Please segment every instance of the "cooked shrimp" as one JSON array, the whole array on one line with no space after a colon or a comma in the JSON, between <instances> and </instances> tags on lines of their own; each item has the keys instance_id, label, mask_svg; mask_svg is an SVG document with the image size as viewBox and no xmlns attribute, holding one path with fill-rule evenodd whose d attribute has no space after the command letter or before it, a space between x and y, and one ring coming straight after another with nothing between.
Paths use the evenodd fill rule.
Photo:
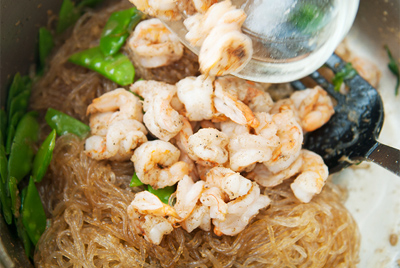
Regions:
<instances>
[{"instance_id":1,"label":"cooked shrimp","mask_svg":"<svg viewBox=\"0 0 400 268\"><path fill-rule=\"evenodd\" d=\"M185 37L193 46L201 46L204 41L206 37L210 32L219 22L219 21L223 16L227 12L236 9L232 5L230 1L221 1L221 2L214 4L207 10L205 14L197 13L191 16L184 20L184 24L188 31Z\"/></svg>"},{"instance_id":2,"label":"cooked shrimp","mask_svg":"<svg viewBox=\"0 0 400 268\"><path fill-rule=\"evenodd\" d=\"M260 188L254 181L251 188L247 194L236 199L232 201L227 204L227 212L223 220L217 218L213 219L214 229L214 233L218 235L235 235L242 231L248 224L252 218L258 214L259 210L265 208L270 204L271 200L265 195L260 194Z\"/></svg>"},{"instance_id":3,"label":"cooked shrimp","mask_svg":"<svg viewBox=\"0 0 400 268\"><path fill-rule=\"evenodd\" d=\"M206 206L202 205L196 205L192 212L186 219L181 222L180 223L180 224L186 231L190 233L191 232L195 229L199 227L201 229L205 231L211 231L211 225L210 208Z\"/></svg>"},{"instance_id":4,"label":"cooked shrimp","mask_svg":"<svg viewBox=\"0 0 400 268\"><path fill-rule=\"evenodd\" d=\"M100 113L95 113L90 116L89 122L90 130L92 135L106 136L109 126L112 120L111 121L112 116L113 118L114 112L102 112Z\"/></svg>"},{"instance_id":5,"label":"cooked shrimp","mask_svg":"<svg viewBox=\"0 0 400 268\"><path fill-rule=\"evenodd\" d=\"M245 134L250 133L250 127L246 125L241 125L234 122L230 120L222 122L221 121L220 127L221 125L221 131L226 134L229 138L232 138L236 136L241 134Z\"/></svg>"},{"instance_id":6,"label":"cooked shrimp","mask_svg":"<svg viewBox=\"0 0 400 268\"><path fill-rule=\"evenodd\" d=\"M316 86L316 87L312 89L308 89L294 92L290 98L298 112L303 130L309 132L319 128L323 125L328 122L331 117L334 113L333 103L331 99L326 92L320 86Z\"/></svg>"},{"instance_id":7,"label":"cooked shrimp","mask_svg":"<svg viewBox=\"0 0 400 268\"><path fill-rule=\"evenodd\" d=\"M254 112L269 112L273 105L273 101L271 97L268 92L264 91L263 87L261 84L231 76L226 76L220 77L217 80L224 89L224 90L237 97L241 101L248 106Z\"/></svg>"},{"instance_id":8,"label":"cooked shrimp","mask_svg":"<svg viewBox=\"0 0 400 268\"><path fill-rule=\"evenodd\" d=\"M206 181L207 185L215 186L224 191L225 194L227 194L230 200L234 199L247 194L251 187L251 181L240 175L240 173L235 172L228 168L218 167L214 167L207 173L206 177Z\"/></svg>"},{"instance_id":9,"label":"cooked shrimp","mask_svg":"<svg viewBox=\"0 0 400 268\"><path fill-rule=\"evenodd\" d=\"M141 65L146 68L154 68L168 65L180 59L183 55L184 49L177 36L169 31L162 23L159 19L149 19L141 22L137 25L132 36L128 41L128 45L137 56Z\"/></svg>"},{"instance_id":10,"label":"cooked shrimp","mask_svg":"<svg viewBox=\"0 0 400 268\"><path fill-rule=\"evenodd\" d=\"M239 100L238 99L235 92L231 92L229 88L224 87L224 85L220 83L219 79L215 81L215 90L214 105L217 111L221 113L229 118L233 121L241 125L248 125L255 128L259 125L259 123L255 116L249 107Z\"/></svg>"},{"instance_id":11,"label":"cooked shrimp","mask_svg":"<svg viewBox=\"0 0 400 268\"><path fill-rule=\"evenodd\" d=\"M275 135L270 136L272 137L267 137L259 135L255 135L246 133L235 136L230 139L228 147L229 153L230 168L235 171L240 172L245 170L249 171L248 167L253 168L255 163L259 163L268 161L272 158L272 153L279 143L279 138Z\"/></svg>"},{"instance_id":12,"label":"cooked shrimp","mask_svg":"<svg viewBox=\"0 0 400 268\"><path fill-rule=\"evenodd\" d=\"M193 121L210 120L213 116L213 104L212 100L213 94L213 80L202 75L198 77L187 77L181 80L176 84L177 88L177 93L180 101L184 104L186 112L184 114L189 120Z\"/></svg>"},{"instance_id":13,"label":"cooked shrimp","mask_svg":"<svg viewBox=\"0 0 400 268\"><path fill-rule=\"evenodd\" d=\"M303 158L300 156L287 168L275 174L270 171L265 165L261 164L257 164L253 170L250 173L246 174L246 178L256 181L260 185L264 187L273 187L280 184L285 180L299 173L301 167L303 163Z\"/></svg>"},{"instance_id":14,"label":"cooked shrimp","mask_svg":"<svg viewBox=\"0 0 400 268\"><path fill-rule=\"evenodd\" d=\"M297 177L291 185L293 192L297 199L298 199L304 203L308 203L312 198L315 194L319 194L324 186L329 174L328 169L323 160L322 157L310 151L302 149L301 156L303 160L303 164L300 170L301 174Z\"/></svg>"},{"instance_id":15,"label":"cooked shrimp","mask_svg":"<svg viewBox=\"0 0 400 268\"><path fill-rule=\"evenodd\" d=\"M213 76L220 76L241 71L252 57L253 51L252 43L251 39L240 31L241 23L237 23L244 21L246 14L241 10L233 10L224 15L224 19L230 22L219 24L212 29L210 33L205 39L201 47L199 54L199 58L200 70L203 74Z\"/></svg>"},{"instance_id":16,"label":"cooked shrimp","mask_svg":"<svg viewBox=\"0 0 400 268\"><path fill-rule=\"evenodd\" d=\"M181 152L173 145L171 143L159 140L153 140L155 141L150 141L143 144L136 149L131 159L134 164L136 173L141 182L145 184L150 184L155 189L162 188L173 185L189 173L189 168L187 164L178 160Z\"/></svg>"},{"instance_id":17,"label":"cooked shrimp","mask_svg":"<svg viewBox=\"0 0 400 268\"><path fill-rule=\"evenodd\" d=\"M228 207L225 201L225 195L220 188L216 187L212 187L207 189L202 193L200 200L203 205L209 207L210 211L210 217L213 219L219 219L223 221L228 210Z\"/></svg>"},{"instance_id":18,"label":"cooked shrimp","mask_svg":"<svg viewBox=\"0 0 400 268\"><path fill-rule=\"evenodd\" d=\"M356 69L360 76L370 83L373 87L377 88L379 84L381 75L381 73L377 66L372 62L366 59L359 57L355 57L350 60L351 63L355 70Z\"/></svg>"},{"instance_id":19,"label":"cooked shrimp","mask_svg":"<svg viewBox=\"0 0 400 268\"><path fill-rule=\"evenodd\" d=\"M106 121L111 121L117 118L120 119L133 119L137 120L141 122L143 117L142 106L140 99L130 92L122 88L118 88L114 90L109 92L108 92L97 98L93 100L91 104L87 107L87 115L92 115L100 113L108 113L101 119L98 118L94 119L98 122L106 117L109 119ZM108 112L115 112L112 116ZM91 126L94 126L95 122L91 122ZM107 116L110 115L110 118Z\"/></svg>"},{"instance_id":20,"label":"cooked shrimp","mask_svg":"<svg viewBox=\"0 0 400 268\"><path fill-rule=\"evenodd\" d=\"M198 12L203 13L204 13L209 10L209 8L213 5L219 1L217 0L191 0L191 2L193 2L195 8Z\"/></svg>"},{"instance_id":21,"label":"cooked shrimp","mask_svg":"<svg viewBox=\"0 0 400 268\"><path fill-rule=\"evenodd\" d=\"M147 141L146 135L147 131L143 124L136 120L128 119L113 122L109 125L105 136L95 135L88 138L85 143L85 151L89 157L99 160L107 159L117 161L126 161L131 157L135 148L139 145Z\"/></svg>"},{"instance_id":22,"label":"cooked shrimp","mask_svg":"<svg viewBox=\"0 0 400 268\"><path fill-rule=\"evenodd\" d=\"M157 0L128 0L133 4L141 11L151 16L169 20L177 20L181 18L178 7L176 3L176 0L165 0L161 1Z\"/></svg>"},{"instance_id":23,"label":"cooked shrimp","mask_svg":"<svg viewBox=\"0 0 400 268\"><path fill-rule=\"evenodd\" d=\"M210 128L201 129L195 134L190 136L188 140L188 152L190 157L195 161L200 164L208 166L215 166L225 164L228 160L228 152L226 148L228 144L229 140L225 133L220 132L216 129Z\"/></svg>"},{"instance_id":24,"label":"cooked shrimp","mask_svg":"<svg viewBox=\"0 0 400 268\"><path fill-rule=\"evenodd\" d=\"M163 82L149 81L138 81L131 86L131 90L137 93L144 98L144 103L143 108L145 112L143 119L144 122L149 131L158 138L162 140L167 141L176 135L182 128L183 124L181 115L171 107L171 101L176 93L176 87Z\"/></svg>"},{"instance_id":25,"label":"cooked shrimp","mask_svg":"<svg viewBox=\"0 0 400 268\"><path fill-rule=\"evenodd\" d=\"M128 210L133 209L141 214L150 214L155 216L170 217L179 218L179 216L176 212L172 207L168 205L163 203L157 196L147 191L143 191L136 194L135 195L134 199L128 207Z\"/></svg>"},{"instance_id":26,"label":"cooked shrimp","mask_svg":"<svg viewBox=\"0 0 400 268\"><path fill-rule=\"evenodd\" d=\"M264 163L268 168L271 172L276 173L287 168L297 159L300 154L302 144L303 140L303 133L301 128L296 119L292 110L287 109L283 106L280 113L274 114L272 118L274 122L278 128L277 134L281 143L279 145L273 152L272 158L268 161Z\"/></svg>"},{"instance_id":27,"label":"cooked shrimp","mask_svg":"<svg viewBox=\"0 0 400 268\"><path fill-rule=\"evenodd\" d=\"M186 219L193 211L202 193L204 188L205 182L200 180L195 183L193 181L189 176L184 176L178 183L176 194L176 203L173 207L181 219Z\"/></svg>"}]
</instances>

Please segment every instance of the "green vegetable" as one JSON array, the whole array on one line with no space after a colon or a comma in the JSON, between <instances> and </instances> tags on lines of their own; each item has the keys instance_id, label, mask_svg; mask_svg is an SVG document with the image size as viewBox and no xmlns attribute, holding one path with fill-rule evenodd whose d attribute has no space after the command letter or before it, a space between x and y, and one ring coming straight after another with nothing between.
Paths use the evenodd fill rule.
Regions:
<instances>
[{"instance_id":1,"label":"green vegetable","mask_svg":"<svg viewBox=\"0 0 400 268\"><path fill-rule=\"evenodd\" d=\"M56 135L56 131L54 128L53 130L48 136L42 144L39 149L34 159L32 175L35 182L40 182L45 174L48 167L51 161L53 155L53 151L55 146Z\"/></svg>"},{"instance_id":2,"label":"green vegetable","mask_svg":"<svg viewBox=\"0 0 400 268\"><path fill-rule=\"evenodd\" d=\"M6 132L7 128L7 115L4 109L0 109L0 133L2 133L2 136L0 140L0 144L4 145L6 136L4 136Z\"/></svg>"},{"instance_id":3,"label":"green vegetable","mask_svg":"<svg viewBox=\"0 0 400 268\"><path fill-rule=\"evenodd\" d=\"M88 68L97 72L109 79L122 86L125 86L133 83L135 71L134 67L129 59L125 55L120 52L112 56L105 56L101 51L100 47L94 47L87 50L82 51L74 54L69 58L69 61L75 64Z\"/></svg>"},{"instance_id":4,"label":"green vegetable","mask_svg":"<svg viewBox=\"0 0 400 268\"><path fill-rule=\"evenodd\" d=\"M51 32L44 27L39 28L39 59L41 67L45 66L47 56L50 54L54 46L53 36L52 36Z\"/></svg>"},{"instance_id":5,"label":"green vegetable","mask_svg":"<svg viewBox=\"0 0 400 268\"><path fill-rule=\"evenodd\" d=\"M340 88L344 80L353 78L356 74L357 76L357 71L352 67L351 63L347 63L344 68L340 72L336 73L336 74L332 80L332 82L334 86L335 91L340 91Z\"/></svg>"},{"instance_id":6,"label":"green vegetable","mask_svg":"<svg viewBox=\"0 0 400 268\"><path fill-rule=\"evenodd\" d=\"M17 232L24 245L25 253L27 256L32 257L33 245L30 239L26 229L22 222L22 218L21 216L17 218L15 218L15 224L17 228ZM24 188L23 188L21 192L21 200L20 215L22 214L23 204L26 197L27 189L28 191L28 186Z\"/></svg>"},{"instance_id":7,"label":"green vegetable","mask_svg":"<svg viewBox=\"0 0 400 268\"><path fill-rule=\"evenodd\" d=\"M142 18L142 13L135 8L128 9L112 13L107 22L103 30L102 35L100 41L100 48L104 55L108 56L113 55L118 52L124 43L134 27L137 25Z\"/></svg>"},{"instance_id":8,"label":"green vegetable","mask_svg":"<svg viewBox=\"0 0 400 268\"><path fill-rule=\"evenodd\" d=\"M61 7L59 14L59 18L57 26L56 31L59 34L63 32L77 21L81 15L81 13L80 9L75 8L75 3L70 0L64 0Z\"/></svg>"},{"instance_id":9,"label":"green vegetable","mask_svg":"<svg viewBox=\"0 0 400 268\"><path fill-rule=\"evenodd\" d=\"M7 224L11 224L13 216L12 218L11 204L11 200L9 196L7 195L6 184L1 181L0 182L0 198L3 215Z\"/></svg>"},{"instance_id":10,"label":"green vegetable","mask_svg":"<svg viewBox=\"0 0 400 268\"><path fill-rule=\"evenodd\" d=\"M299 4L297 10L293 11L288 19L288 21L294 25L298 29L305 33L312 33L319 29L323 27L324 12L322 8L314 4Z\"/></svg>"},{"instance_id":11,"label":"green vegetable","mask_svg":"<svg viewBox=\"0 0 400 268\"><path fill-rule=\"evenodd\" d=\"M5 183L8 175L7 164L7 158L5 149L4 145L0 143L0 174L1 178L0 182ZM0 133L2 139L2 134L0 131Z\"/></svg>"},{"instance_id":12,"label":"green vegetable","mask_svg":"<svg viewBox=\"0 0 400 268\"><path fill-rule=\"evenodd\" d=\"M39 194L32 177L31 177L29 181L28 189L26 195L24 199L22 210L21 212L22 216L22 221L30 238L34 245L36 245L40 237L44 231L46 227L46 218L44 210Z\"/></svg>"},{"instance_id":13,"label":"green vegetable","mask_svg":"<svg viewBox=\"0 0 400 268\"><path fill-rule=\"evenodd\" d=\"M39 131L39 125L36 119L36 114L32 112L25 114L18 124L12 146L8 162L8 176L11 177L11 176L16 178L19 183L24 176L28 175L30 171L32 166L32 162L34 154L34 144L38 141Z\"/></svg>"},{"instance_id":14,"label":"green vegetable","mask_svg":"<svg viewBox=\"0 0 400 268\"><path fill-rule=\"evenodd\" d=\"M19 205L19 197L18 193L19 193L17 185L18 183L17 179L11 176L12 177L9 177L8 185L11 199L11 209L15 217L19 216L18 215L20 203Z\"/></svg>"},{"instance_id":15,"label":"green vegetable","mask_svg":"<svg viewBox=\"0 0 400 268\"><path fill-rule=\"evenodd\" d=\"M395 96L397 96L399 92L400 82L400 73L398 65L396 61L393 57L390 50L389 49L387 45L386 44L385 48L387 52L389 59L390 60L388 66L389 70L396 76L397 80L397 82L395 88Z\"/></svg>"},{"instance_id":16,"label":"green vegetable","mask_svg":"<svg viewBox=\"0 0 400 268\"><path fill-rule=\"evenodd\" d=\"M30 95L31 91L30 89L27 89L25 90L13 98L13 99L9 108L8 115L8 122L11 122L12 117L13 117L16 112L21 111L24 113L26 112L28 106L29 100Z\"/></svg>"},{"instance_id":17,"label":"green vegetable","mask_svg":"<svg viewBox=\"0 0 400 268\"><path fill-rule=\"evenodd\" d=\"M14 98L15 97L23 91L25 90L24 81L24 80L20 75L19 73L18 73L14 76L13 81L9 89L7 99L7 111L9 111L11 104L11 103Z\"/></svg>"},{"instance_id":18,"label":"green vegetable","mask_svg":"<svg viewBox=\"0 0 400 268\"><path fill-rule=\"evenodd\" d=\"M61 136L67 133L71 133L76 135L82 138L86 136L90 131L90 127L78 120L66 114L54 109L50 108L46 111L45 120L51 128L56 130L56 133Z\"/></svg>"},{"instance_id":19,"label":"green vegetable","mask_svg":"<svg viewBox=\"0 0 400 268\"><path fill-rule=\"evenodd\" d=\"M81 1L78 5L78 8L89 7L93 7L102 2L104 0L85 0Z\"/></svg>"},{"instance_id":20,"label":"green vegetable","mask_svg":"<svg viewBox=\"0 0 400 268\"><path fill-rule=\"evenodd\" d=\"M135 187L143 185L143 184L138 177L136 173L135 171L133 175L129 186L131 187Z\"/></svg>"},{"instance_id":21,"label":"green vegetable","mask_svg":"<svg viewBox=\"0 0 400 268\"><path fill-rule=\"evenodd\" d=\"M151 193L157 196L163 203L168 204L168 201L171 195L171 194L175 192L176 188L175 186L168 186L164 188L155 190L149 184L147 190Z\"/></svg>"}]
</instances>

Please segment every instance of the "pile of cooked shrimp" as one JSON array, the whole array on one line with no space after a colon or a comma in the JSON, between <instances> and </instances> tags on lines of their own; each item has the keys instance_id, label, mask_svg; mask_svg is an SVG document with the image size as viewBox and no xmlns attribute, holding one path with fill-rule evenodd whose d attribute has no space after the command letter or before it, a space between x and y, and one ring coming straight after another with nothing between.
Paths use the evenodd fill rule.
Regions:
<instances>
[{"instance_id":1,"label":"pile of cooked shrimp","mask_svg":"<svg viewBox=\"0 0 400 268\"><path fill-rule=\"evenodd\" d=\"M190 232L198 228L220 235L235 235L242 231L259 211L268 207L270 200L267 195L261 193L263 187L274 187L289 178L296 177L290 187L301 202L309 202L315 194L320 193L328 176L328 170L321 157L315 153L302 149L303 133L317 129L327 122L334 113L332 101L323 88L317 87L296 92L288 98L274 102L263 85L231 76L216 77L224 67L215 67L214 57L203 58L199 56L200 68L203 74L197 77L186 77L174 85L158 81L138 81L130 86L130 91L120 87L95 99L86 109L90 117L91 136L85 142L85 152L96 160L132 161L139 180L155 189L176 185L176 191L171 197L168 204L163 203L157 196L147 191L138 192L127 210L134 230L156 245L161 243L163 236L170 233L179 226ZM157 18L140 22L127 44L147 69L167 65L179 59L183 53L183 49L176 36L169 32ZM223 4L236 15L228 0L211 6ZM230 55L221 55L223 62L230 62ZM203 35L202 50L207 44L207 35ZM209 14L195 13L203 17ZM230 16L223 16L227 21Z\"/></svg>"}]
</instances>

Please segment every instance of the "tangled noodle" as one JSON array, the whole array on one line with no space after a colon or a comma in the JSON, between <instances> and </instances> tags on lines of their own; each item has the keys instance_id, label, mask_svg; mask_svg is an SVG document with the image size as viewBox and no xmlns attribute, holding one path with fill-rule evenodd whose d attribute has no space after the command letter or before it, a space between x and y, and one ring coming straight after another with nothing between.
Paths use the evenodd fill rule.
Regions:
<instances>
[{"instance_id":1,"label":"tangled noodle","mask_svg":"<svg viewBox=\"0 0 400 268\"><path fill-rule=\"evenodd\" d=\"M272 205L267 209L262 211L243 232L234 237L226 236L219 237L210 232L199 230L188 233L181 228L176 229L169 235L165 237L160 245L155 245L147 241L131 229L126 209L141 188L130 188L129 184L133 171L132 163L118 163L92 160L83 151L85 142L70 134L58 138L49 170L45 178L38 186L47 214L52 221L37 245L34 260L36 267L242 267L354 267L358 261L359 233L355 222L341 202L341 191L331 183L327 184L321 194L307 204L300 203L291 192L288 182L271 189L265 189L264 193L272 199ZM96 12L90 11L81 17L67 39L58 40L58 49L52 56L49 69L41 80L35 85L31 104L32 108L43 111L49 107L55 108L87 122L86 107L93 99L108 91L115 89L117 85L95 73L67 62L68 56L77 51L96 45L101 34L101 30L110 14L116 10L129 7L128 2L124 1ZM175 82L184 76L196 75L198 69L193 54L186 52L185 57L173 66L151 70L139 69L137 73L146 79L163 79L168 71L170 82ZM43 136L49 130L43 127ZM125 48L124 53L130 54Z\"/></svg>"}]
</instances>

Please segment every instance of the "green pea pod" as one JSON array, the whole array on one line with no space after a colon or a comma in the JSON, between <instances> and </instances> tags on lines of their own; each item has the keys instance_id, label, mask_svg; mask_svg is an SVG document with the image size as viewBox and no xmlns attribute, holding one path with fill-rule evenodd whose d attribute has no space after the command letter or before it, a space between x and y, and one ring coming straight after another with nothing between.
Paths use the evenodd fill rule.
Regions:
<instances>
[{"instance_id":1,"label":"green pea pod","mask_svg":"<svg viewBox=\"0 0 400 268\"><path fill-rule=\"evenodd\" d=\"M129 186L131 187L135 187L143 185L143 184L138 177L136 173L137 172L135 172L132 177L132 179Z\"/></svg>"},{"instance_id":2,"label":"green pea pod","mask_svg":"<svg viewBox=\"0 0 400 268\"><path fill-rule=\"evenodd\" d=\"M102 2L104 0L84 0L80 2L77 7L79 8L88 7L94 7L98 4Z\"/></svg>"},{"instance_id":3,"label":"green pea pod","mask_svg":"<svg viewBox=\"0 0 400 268\"><path fill-rule=\"evenodd\" d=\"M175 186L168 186L161 189L156 189L158 190L153 189L149 184L147 190L151 193L157 196L163 203L168 204L168 201L171 195L175 192L176 188Z\"/></svg>"},{"instance_id":4,"label":"green pea pod","mask_svg":"<svg viewBox=\"0 0 400 268\"><path fill-rule=\"evenodd\" d=\"M61 7L59 14L59 18L57 26L56 31L59 34L63 32L77 21L81 15L81 13L80 9L76 8L74 3L70 0L64 0Z\"/></svg>"},{"instance_id":5,"label":"green pea pod","mask_svg":"<svg viewBox=\"0 0 400 268\"><path fill-rule=\"evenodd\" d=\"M90 131L90 127L78 120L66 114L54 109L50 108L46 111L45 119L46 121L52 129L55 129L57 134L61 136L65 134L70 133L74 134L82 138L86 136Z\"/></svg>"},{"instance_id":6,"label":"green pea pod","mask_svg":"<svg viewBox=\"0 0 400 268\"><path fill-rule=\"evenodd\" d=\"M0 171L1 181L2 183L6 183L7 178L8 174L7 165L7 158L5 148L3 144L0 144ZM0 135L2 136L2 134L0 131Z\"/></svg>"},{"instance_id":7,"label":"green pea pod","mask_svg":"<svg viewBox=\"0 0 400 268\"><path fill-rule=\"evenodd\" d=\"M129 59L123 54L119 52L112 56L105 56L101 51L100 47L94 47L87 50L82 51L74 54L68 60L73 63L87 68L97 72L109 79L122 86L125 86L133 83L135 72L134 67Z\"/></svg>"},{"instance_id":8,"label":"green pea pod","mask_svg":"<svg viewBox=\"0 0 400 268\"><path fill-rule=\"evenodd\" d=\"M24 115L20 121L17 127L11 149L10 155L8 161L8 176L11 177L11 176L16 178L19 183L23 178L30 173L32 166L32 162L34 154L34 144L38 141L39 133L39 125L36 119L37 115L36 113L31 112Z\"/></svg>"},{"instance_id":9,"label":"green pea pod","mask_svg":"<svg viewBox=\"0 0 400 268\"><path fill-rule=\"evenodd\" d=\"M32 257L33 249L33 245L30 239L26 229L22 222L22 218L21 216L17 218L15 218L15 224L17 228L17 232L24 245L25 253L28 257ZM24 188L23 188L21 192L21 200L20 215L22 215L23 204L26 197L27 189L28 191L28 186Z\"/></svg>"},{"instance_id":10,"label":"green pea pod","mask_svg":"<svg viewBox=\"0 0 400 268\"><path fill-rule=\"evenodd\" d=\"M142 18L143 14L134 7L129 9L124 10L112 13L103 29L102 35L100 41L100 48L104 55L108 56L113 55L118 52L125 42L127 38L132 30L139 22Z\"/></svg>"},{"instance_id":11,"label":"green pea pod","mask_svg":"<svg viewBox=\"0 0 400 268\"><path fill-rule=\"evenodd\" d=\"M9 196L7 195L6 184L1 181L0 182L0 197L1 205L3 213L4 218L8 225L12 223L12 217L13 219L11 208L11 200Z\"/></svg>"},{"instance_id":12,"label":"green pea pod","mask_svg":"<svg viewBox=\"0 0 400 268\"><path fill-rule=\"evenodd\" d=\"M29 101L30 93L31 93L30 89L27 89L25 90L15 97L13 99L11 102L10 108L8 112L8 122L11 122L11 120L15 113L19 111L23 111L25 113L27 109Z\"/></svg>"},{"instance_id":13,"label":"green pea pod","mask_svg":"<svg viewBox=\"0 0 400 268\"><path fill-rule=\"evenodd\" d=\"M4 109L0 109L0 132L3 134L1 140L0 138L0 143L4 145L5 143L6 137L4 136L6 132L7 128L7 115Z\"/></svg>"},{"instance_id":14,"label":"green pea pod","mask_svg":"<svg viewBox=\"0 0 400 268\"><path fill-rule=\"evenodd\" d=\"M53 36L52 36L51 32L44 27L39 28L39 59L41 67L45 66L47 56L50 54L54 46Z\"/></svg>"},{"instance_id":15,"label":"green pea pod","mask_svg":"<svg viewBox=\"0 0 400 268\"><path fill-rule=\"evenodd\" d=\"M12 142L14 138L16 129L19 122L25 113L25 111L17 111L13 116L10 123L9 123L7 131L6 148L6 154L10 154L12 143Z\"/></svg>"},{"instance_id":16,"label":"green pea pod","mask_svg":"<svg viewBox=\"0 0 400 268\"><path fill-rule=\"evenodd\" d=\"M22 210L21 212L22 216L22 221L30 238L34 245L36 245L40 237L44 231L46 227L46 217L45 213L39 194L32 177L31 177L29 181L28 189L26 195L24 199Z\"/></svg>"},{"instance_id":17,"label":"green pea pod","mask_svg":"<svg viewBox=\"0 0 400 268\"><path fill-rule=\"evenodd\" d=\"M12 101L14 97L21 93L21 92L25 90L24 85L23 79L21 77L19 73L17 73L14 77L8 92L7 101L7 111L9 111L11 105L11 101Z\"/></svg>"},{"instance_id":18,"label":"green pea pod","mask_svg":"<svg viewBox=\"0 0 400 268\"><path fill-rule=\"evenodd\" d=\"M11 210L15 217L18 217L20 203L18 199L19 199L19 191L17 185L18 184L17 179L11 176L12 177L9 177L8 183L9 191L11 199Z\"/></svg>"},{"instance_id":19,"label":"green pea pod","mask_svg":"<svg viewBox=\"0 0 400 268\"><path fill-rule=\"evenodd\" d=\"M53 130L48 136L42 144L39 149L34 159L33 166L32 176L35 182L40 182L45 174L50 163L53 155L53 151L55 146L56 135L56 131L54 128Z\"/></svg>"}]
</instances>

